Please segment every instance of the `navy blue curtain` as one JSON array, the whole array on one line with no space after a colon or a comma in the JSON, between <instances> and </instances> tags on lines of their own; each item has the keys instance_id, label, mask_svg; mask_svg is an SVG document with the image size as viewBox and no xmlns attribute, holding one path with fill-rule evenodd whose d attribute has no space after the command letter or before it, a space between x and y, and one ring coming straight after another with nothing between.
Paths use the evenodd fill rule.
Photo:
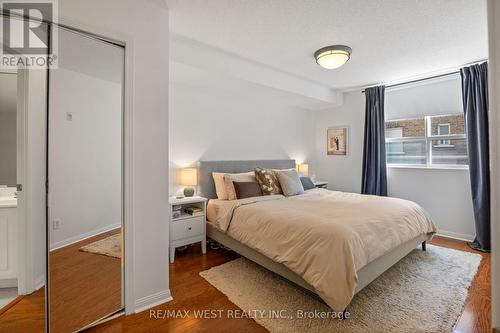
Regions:
<instances>
[{"instance_id":1,"label":"navy blue curtain","mask_svg":"<svg viewBox=\"0 0 500 333\"><path fill-rule=\"evenodd\" d=\"M462 82L462 95L468 141L468 147L469 165L476 232L476 237L474 241L468 244L474 249L487 252L490 251L490 182L489 159L489 139L488 116L488 84L487 63L472 65L474 66L465 67L460 70Z\"/></svg>"},{"instance_id":2,"label":"navy blue curtain","mask_svg":"<svg viewBox=\"0 0 500 333\"><path fill-rule=\"evenodd\" d=\"M384 108L385 86L380 86L365 89L366 104L365 109L364 147L363 154L362 181L362 186L361 193L366 194L383 196L387 196L386 150L385 145L385 131Z\"/></svg>"}]
</instances>

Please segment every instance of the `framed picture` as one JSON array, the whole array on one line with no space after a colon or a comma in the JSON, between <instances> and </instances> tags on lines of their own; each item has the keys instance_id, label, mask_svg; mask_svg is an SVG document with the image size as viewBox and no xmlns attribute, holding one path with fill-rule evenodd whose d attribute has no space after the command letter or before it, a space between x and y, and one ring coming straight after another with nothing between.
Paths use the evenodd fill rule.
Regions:
<instances>
[{"instance_id":1,"label":"framed picture","mask_svg":"<svg viewBox=\"0 0 500 333\"><path fill-rule=\"evenodd\" d=\"M343 126L341 127L331 127L327 129L327 155L339 155L343 156L347 155L348 135L348 127Z\"/></svg>"}]
</instances>

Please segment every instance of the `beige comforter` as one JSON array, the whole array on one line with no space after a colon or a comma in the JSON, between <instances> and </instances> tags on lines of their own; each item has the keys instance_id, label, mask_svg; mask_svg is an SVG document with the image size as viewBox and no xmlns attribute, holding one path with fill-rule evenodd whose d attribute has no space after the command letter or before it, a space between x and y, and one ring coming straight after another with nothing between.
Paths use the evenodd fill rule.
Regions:
<instances>
[{"instance_id":1,"label":"beige comforter","mask_svg":"<svg viewBox=\"0 0 500 333\"><path fill-rule=\"evenodd\" d=\"M268 196L231 201L212 207L213 214L212 221L220 229L233 238L265 255L275 261L283 264L313 286L320 297L333 309L339 311L344 310L353 298L357 282L357 271L372 261L403 243L423 234L435 233L436 227L423 209L415 203L400 199L314 189L302 195L292 197Z\"/></svg>"}]
</instances>

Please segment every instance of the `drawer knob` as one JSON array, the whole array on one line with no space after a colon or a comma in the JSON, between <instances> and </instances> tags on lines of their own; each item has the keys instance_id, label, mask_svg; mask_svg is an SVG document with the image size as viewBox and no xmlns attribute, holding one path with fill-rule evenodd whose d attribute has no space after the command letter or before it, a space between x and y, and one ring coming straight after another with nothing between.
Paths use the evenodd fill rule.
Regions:
<instances>
[{"instance_id":1,"label":"drawer knob","mask_svg":"<svg viewBox=\"0 0 500 333\"><path fill-rule=\"evenodd\" d=\"M192 230L192 227L188 227L188 230Z\"/></svg>"}]
</instances>

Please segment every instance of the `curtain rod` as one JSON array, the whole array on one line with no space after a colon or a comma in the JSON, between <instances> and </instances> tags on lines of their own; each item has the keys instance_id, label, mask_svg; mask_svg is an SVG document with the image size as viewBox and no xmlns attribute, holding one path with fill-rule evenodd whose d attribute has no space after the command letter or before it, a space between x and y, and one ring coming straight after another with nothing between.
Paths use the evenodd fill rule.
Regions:
<instances>
[{"instance_id":1,"label":"curtain rod","mask_svg":"<svg viewBox=\"0 0 500 333\"><path fill-rule=\"evenodd\" d=\"M386 88L390 88L419 82L438 78L458 74L460 73L460 70L454 70L456 71L441 74L428 77L402 82L389 85L386 85ZM480 63L485 62L488 60L486 59L467 64L463 67L467 66ZM364 89L360 92L365 93L365 89Z\"/></svg>"}]
</instances>

